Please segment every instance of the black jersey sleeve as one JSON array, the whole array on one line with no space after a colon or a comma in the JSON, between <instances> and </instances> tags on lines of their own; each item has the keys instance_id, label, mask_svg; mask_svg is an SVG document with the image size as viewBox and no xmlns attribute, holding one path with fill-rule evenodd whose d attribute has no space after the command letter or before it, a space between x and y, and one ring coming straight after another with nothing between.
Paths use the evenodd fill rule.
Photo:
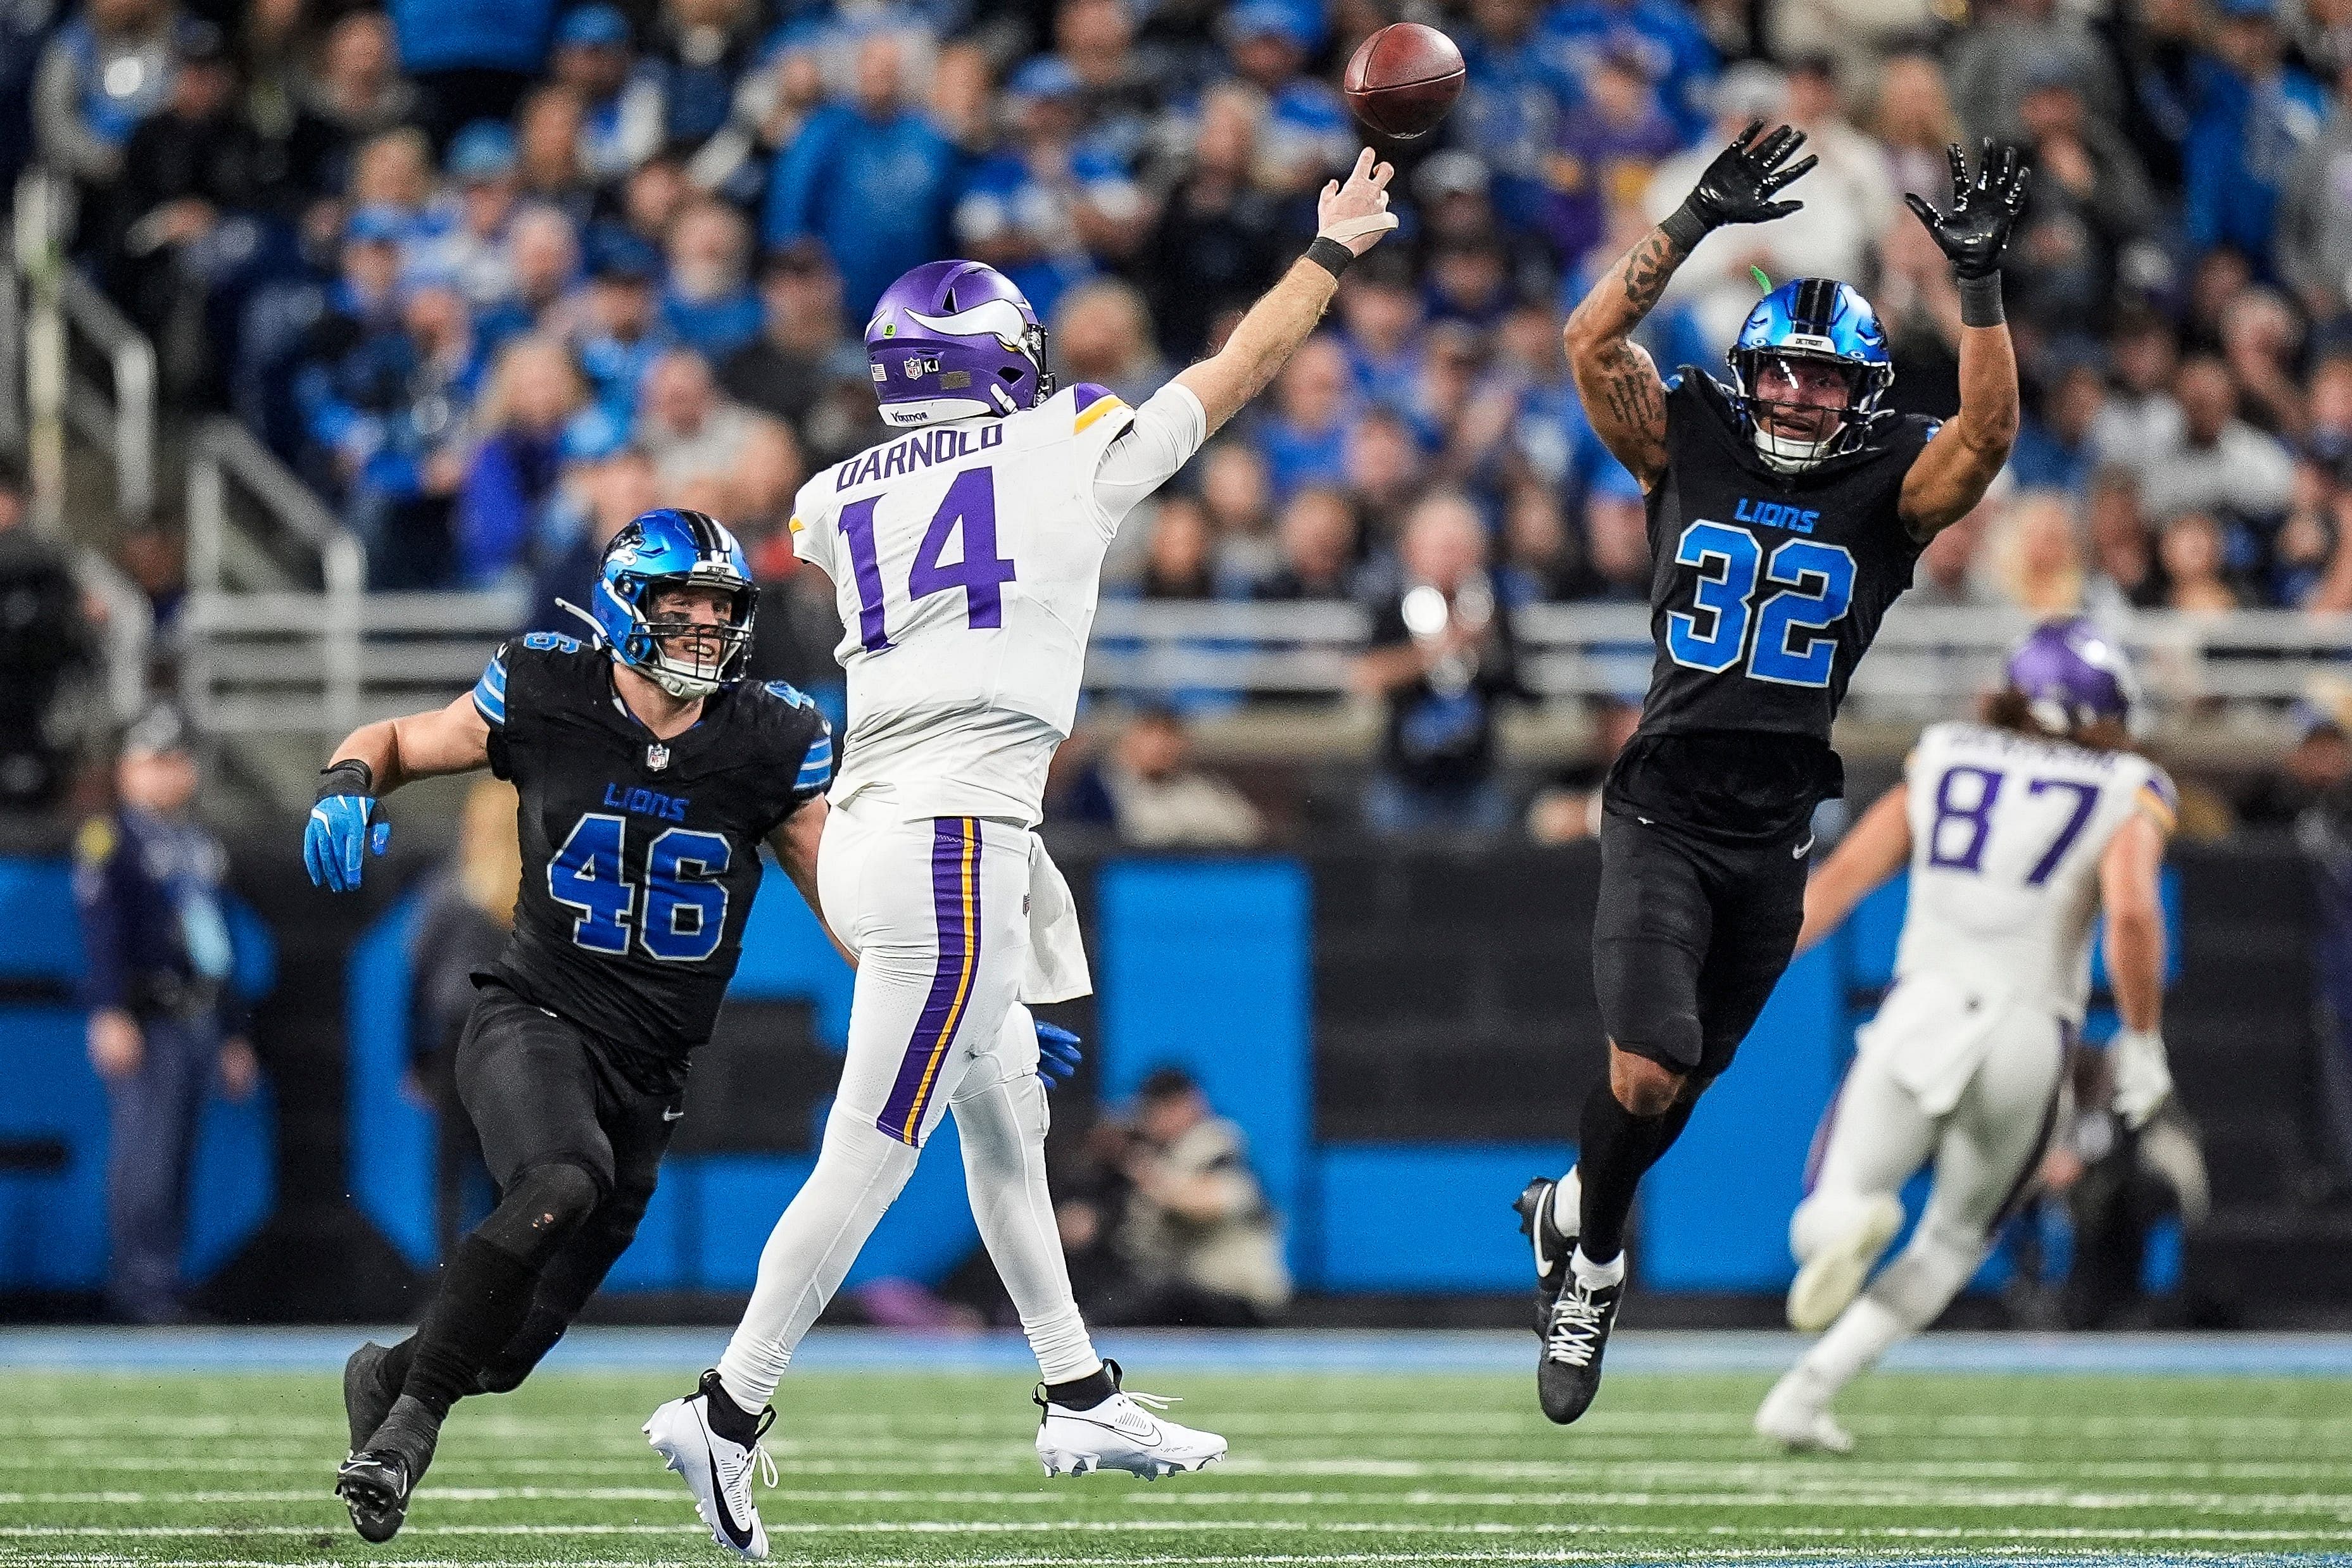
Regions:
<instances>
[{"instance_id":1,"label":"black jersey sleeve","mask_svg":"<svg viewBox=\"0 0 2352 1568\"><path fill-rule=\"evenodd\" d=\"M753 695L761 754L757 768L763 784L761 799L766 821L763 834L828 788L835 769L835 748L831 727L810 696L784 681L762 683Z\"/></svg>"},{"instance_id":2,"label":"black jersey sleeve","mask_svg":"<svg viewBox=\"0 0 2352 1568\"><path fill-rule=\"evenodd\" d=\"M584 646L579 639L557 632L536 632L502 643L471 693L474 706L489 727L488 758L493 776L512 781L516 747L527 743L536 720L549 701L551 677L557 664L580 657Z\"/></svg>"}]
</instances>

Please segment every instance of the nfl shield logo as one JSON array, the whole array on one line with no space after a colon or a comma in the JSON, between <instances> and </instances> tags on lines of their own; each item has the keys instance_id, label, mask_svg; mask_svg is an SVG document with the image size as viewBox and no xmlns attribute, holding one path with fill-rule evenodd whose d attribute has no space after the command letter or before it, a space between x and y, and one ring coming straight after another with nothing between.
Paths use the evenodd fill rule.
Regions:
<instances>
[{"instance_id":1,"label":"nfl shield logo","mask_svg":"<svg viewBox=\"0 0 2352 1568\"><path fill-rule=\"evenodd\" d=\"M670 760L670 748L661 742L648 743L646 757L646 764L649 770L657 772L666 769Z\"/></svg>"}]
</instances>

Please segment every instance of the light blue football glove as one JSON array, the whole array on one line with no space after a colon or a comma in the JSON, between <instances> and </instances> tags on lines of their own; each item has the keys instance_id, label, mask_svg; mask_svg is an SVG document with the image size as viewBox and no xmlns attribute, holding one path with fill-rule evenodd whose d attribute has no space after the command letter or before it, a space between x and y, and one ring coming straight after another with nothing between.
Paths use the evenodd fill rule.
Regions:
<instances>
[{"instance_id":1,"label":"light blue football glove","mask_svg":"<svg viewBox=\"0 0 2352 1568\"><path fill-rule=\"evenodd\" d=\"M368 853L384 854L392 830L389 821L372 821L377 806L373 797L344 794L320 799L310 810L304 839L304 862L313 883L337 893L357 891L361 885L364 861Z\"/></svg>"},{"instance_id":2,"label":"light blue football glove","mask_svg":"<svg viewBox=\"0 0 2352 1568\"><path fill-rule=\"evenodd\" d=\"M1080 1036L1039 1019L1034 1025L1039 1047L1038 1077L1049 1092L1070 1081L1083 1059Z\"/></svg>"}]
</instances>

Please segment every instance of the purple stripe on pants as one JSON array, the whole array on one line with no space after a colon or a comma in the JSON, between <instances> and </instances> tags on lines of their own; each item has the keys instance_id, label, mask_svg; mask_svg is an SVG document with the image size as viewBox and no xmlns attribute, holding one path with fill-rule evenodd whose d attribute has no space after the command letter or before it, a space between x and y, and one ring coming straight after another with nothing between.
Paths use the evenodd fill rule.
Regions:
<instances>
[{"instance_id":1,"label":"purple stripe on pants","mask_svg":"<svg viewBox=\"0 0 2352 1568\"><path fill-rule=\"evenodd\" d=\"M937 942L937 966L932 985L906 1051L890 1094L876 1124L881 1131L910 1145L919 1145L923 1117L976 979L980 944L979 871L982 845L979 821L971 818L935 818L931 862Z\"/></svg>"}]
</instances>

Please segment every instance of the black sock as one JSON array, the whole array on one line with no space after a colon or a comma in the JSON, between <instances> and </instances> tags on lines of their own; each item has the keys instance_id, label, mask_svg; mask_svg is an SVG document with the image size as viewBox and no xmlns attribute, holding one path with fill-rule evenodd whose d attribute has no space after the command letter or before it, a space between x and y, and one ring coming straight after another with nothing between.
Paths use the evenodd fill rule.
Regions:
<instances>
[{"instance_id":1,"label":"black sock","mask_svg":"<svg viewBox=\"0 0 2352 1568\"><path fill-rule=\"evenodd\" d=\"M707 1415L712 1430L723 1438L748 1448L759 1437L759 1413L743 1410L726 1391L720 1379L714 1373L704 1375L699 1390L706 1396Z\"/></svg>"},{"instance_id":2,"label":"black sock","mask_svg":"<svg viewBox=\"0 0 2352 1568\"><path fill-rule=\"evenodd\" d=\"M377 1375L383 1386L396 1396L403 1388L415 1358L417 1336L413 1333L388 1349L377 1366Z\"/></svg>"},{"instance_id":3,"label":"black sock","mask_svg":"<svg viewBox=\"0 0 2352 1568\"><path fill-rule=\"evenodd\" d=\"M536 1299L517 1334L484 1369L477 1391L485 1394L505 1394L518 1387L567 1331L569 1320L562 1312Z\"/></svg>"},{"instance_id":4,"label":"black sock","mask_svg":"<svg viewBox=\"0 0 2352 1568\"><path fill-rule=\"evenodd\" d=\"M1090 1409L1110 1397L1118 1390L1107 1364L1087 1376L1062 1383L1045 1385L1045 1396L1048 1403L1071 1409Z\"/></svg>"},{"instance_id":5,"label":"black sock","mask_svg":"<svg viewBox=\"0 0 2352 1568\"><path fill-rule=\"evenodd\" d=\"M476 1235L462 1240L446 1265L439 1289L414 1336L415 1350L402 1389L442 1418L458 1397L476 1391L482 1372L513 1339L531 1307L538 1270Z\"/></svg>"},{"instance_id":6,"label":"black sock","mask_svg":"<svg viewBox=\"0 0 2352 1568\"><path fill-rule=\"evenodd\" d=\"M1618 1103L1605 1077L1590 1093L1581 1114L1577 1167L1581 1191L1579 1249L1590 1262L1606 1265L1622 1249L1624 1230L1640 1179L1676 1140L1689 1118L1696 1096L1680 1102L1658 1117L1638 1118Z\"/></svg>"}]
</instances>

